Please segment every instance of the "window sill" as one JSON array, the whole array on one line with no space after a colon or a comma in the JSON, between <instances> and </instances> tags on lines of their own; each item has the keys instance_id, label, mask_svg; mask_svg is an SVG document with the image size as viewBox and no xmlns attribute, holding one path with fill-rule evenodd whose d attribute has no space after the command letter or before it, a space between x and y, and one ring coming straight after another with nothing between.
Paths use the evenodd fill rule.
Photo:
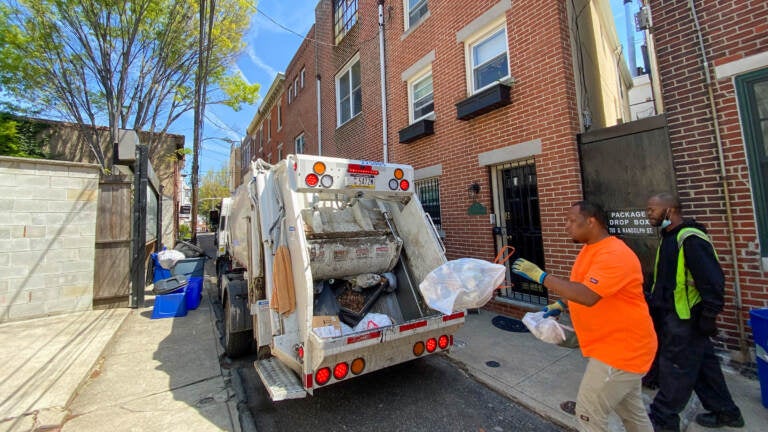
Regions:
<instances>
[{"instance_id":1,"label":"window sill","mask_svg":"<svg viewBox=\"0 0 768 432\"><path fill-rule=\"evenodd\" d=\"M400 37L401 42L402 41L406 38L428 18L430 17L431 12L427 10L427 13L423 16L414 24L408 27Z\"/></svg>"},{"instance_id":2,"label":"window sill","mask_svg":"<svg viewBox=\"0 0 768 432\"><path fill-rule=\"evenodd\" d=\"M511 87L509 85L498 83L461 101L456 104L457 114L457 119L462 120L469 120L487 113L503 106L511 104L510 91Z\"/></svg>"},{"instance_id":3,"label":"window sill","mask_svg":"<svg viewBox=\"0 0 768 432\"><path fill-rule=\"evenodd\" d=\"M399 131L399 142L405 144L415 141L425 136L434 134L434 120L426 119L422 119L404 128Z\"/></svg>"}]
</instances>

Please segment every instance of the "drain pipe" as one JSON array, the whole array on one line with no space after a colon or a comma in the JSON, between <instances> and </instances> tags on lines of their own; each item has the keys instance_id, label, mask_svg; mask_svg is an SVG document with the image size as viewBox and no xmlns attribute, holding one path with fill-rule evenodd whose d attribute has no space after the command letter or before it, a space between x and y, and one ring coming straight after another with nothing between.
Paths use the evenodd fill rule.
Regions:
<instances>
[{"instance_id":1,"label":"drain pipe","mask_svg":"<svg viewBox=\"0 0 768 432\"><path fill-rule=\"evenodd\" d=\"M381 85L382 124L383 148L383 162L388 163L388 139L387 116L386 86L384 39L384 0L378 0L379 38L380 75Z\"/></svg>"},{"instance_id":2,"label":"drain pipe","mask_svg":"<svg viewBox=\"0 0 768 432\"><path fill-rule=\"evenodd\" d=\"M733 218L726 175L726 171L722 139L720 134L717 110L714 98L713 89L714 84L711 80L708 61L706 55L702 33L695 6L693 0L688 0L694 22L700 49L703 69L713 121L714 130L718 153L719 164L726 209L726 214L734 273L734 294L736 302L737 316L737 324L739 335L739 345L742 361L746 361L748 354L744 323L742 311L743 305L740 284L740 276L737 258L736 239L735 241Z\"/></svg>"}]
</instances>

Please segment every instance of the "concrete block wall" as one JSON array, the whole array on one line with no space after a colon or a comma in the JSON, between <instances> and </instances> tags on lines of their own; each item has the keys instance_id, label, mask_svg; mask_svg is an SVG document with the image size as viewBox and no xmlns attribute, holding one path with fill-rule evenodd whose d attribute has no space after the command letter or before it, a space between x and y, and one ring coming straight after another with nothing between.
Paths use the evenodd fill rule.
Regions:
<instances>
[{"instance_id":1,"label":"concrete block wall","mask_svg":"<svg viewBox=\"0 0 768 432\"><path fill-rule=\"evenodd\" d=\"M49 315L88 310L92 308L95 246L95 231L100 173L97 165L46 160L0 157L0 322L13 321Z\"/></svg>"}]
</instances>

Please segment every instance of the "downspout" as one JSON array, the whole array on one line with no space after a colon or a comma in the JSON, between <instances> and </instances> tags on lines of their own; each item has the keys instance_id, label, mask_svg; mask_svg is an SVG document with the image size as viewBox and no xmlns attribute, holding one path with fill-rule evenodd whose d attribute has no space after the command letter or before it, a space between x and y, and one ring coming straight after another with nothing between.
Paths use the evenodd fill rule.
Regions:
<instances>
[{"instance_id":1,"label":"downspout","mask_svg":"<svg viewBox=\"0 0 768 432\"><path fill-rule=\"evenodd\" d=\"M701 53L703 69L713 121L716 142L717 146L721 178L725 201L726 213L731 251L731 257L733 262L734 272L734 294L736 302L737 318L737 324L739 335L739 347L743 362L748 358L748 349L747 345L742 311L743 305L740 284L740 276L737 258L737 253L732 212L726 175L726 171L722 139L720 134L717 110L714 98L713 89L714 84L711 80L708 61L706 55L701 28L699 22L695 6L693 0L688 0L694 22Z\"/></svg>"},{"instance_id":2,"label":"downspout","mask_svg":"<svg viewBox=\"0 0 768 432\"><path fill-rule=\"evenodd\" d=\"M320 74L317 74L316 79L316 97L317 103L317 132L318 154L320 156L322 156L322 132L321 97L321 90L320 86L321 84L321 79Z\"/></svg>"},{"instance_id":3,"label":"downspout","mask_svg":"<svg viewBox=\"0 0 768 432\"><path fill-rule=\"evenodd\" d=\"M382 123L383 149L383 162L388 163L388 139L387 116L386 85L384 41L384 15L383 10L384 4L384 0L378 0L379 37L380 74L381 86Z\"/></svg>"}]
</instances>

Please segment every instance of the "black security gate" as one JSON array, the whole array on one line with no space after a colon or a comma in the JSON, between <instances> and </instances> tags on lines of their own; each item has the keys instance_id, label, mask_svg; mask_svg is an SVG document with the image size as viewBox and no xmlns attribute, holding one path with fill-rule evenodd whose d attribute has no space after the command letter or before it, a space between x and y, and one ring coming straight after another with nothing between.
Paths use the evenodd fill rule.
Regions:
<instances>
[{"instance_id":1,"label":"black security gate","mask_svg":"<svg viewBox=\"0 0 768 432\"><path fill-rule=\"evenodd\" d=\"M516 257L523 257L544 268L544 254L541 230L539 202L535 164L533 159L496 166L492 172L495 177L493 182L500 193L498 197L499 210L495 230L498 247L511 246L515 248L515 253L507 262L507 285L500 291L500 296L531 303L547 304L547 291L544 286L527 280L512 273L509 268Z\"/></svg>"}]
</instances>

